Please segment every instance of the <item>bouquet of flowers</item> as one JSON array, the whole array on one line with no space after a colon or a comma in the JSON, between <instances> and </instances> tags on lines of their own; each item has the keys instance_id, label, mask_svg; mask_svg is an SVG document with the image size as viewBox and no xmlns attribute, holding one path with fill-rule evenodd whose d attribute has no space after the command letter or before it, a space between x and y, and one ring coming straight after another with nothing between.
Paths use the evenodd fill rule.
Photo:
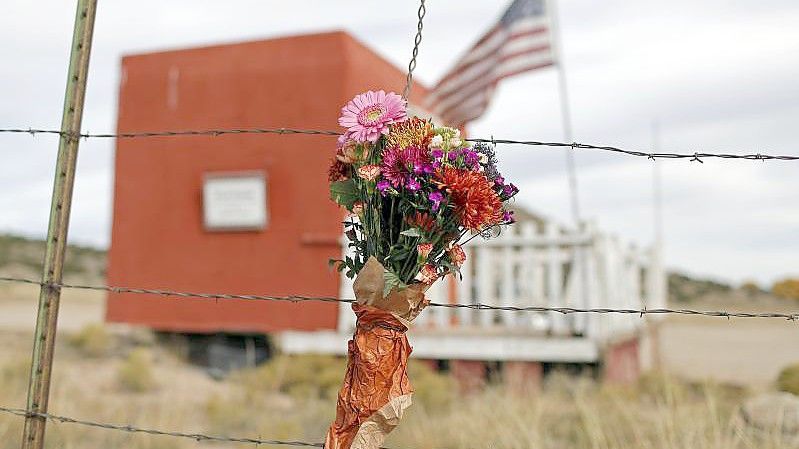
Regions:
<instances>
[{"instance_id":1,"label":"bouquet of flowers","mask_svg":"<svg viewBox=\"0 0 799 449\"><path fill-rule=\"evenodd\" d=\"M349 364L343 387L339 396L336 419L328 433L325 448L377 447L398 421L410 401L411 388L405 371L410 348L404 333L426 303L423 292L438 279L449 274L459 274L466 257L461 245L477 235L490 236L502 226L513 222L513 213L507 205L519 190L500 175L493 147L486 144L471 144L462 138L458 129L434 125L431 121L407 116L405 99L394 93L368 91L355 97L342 108L339 124L346 129L338 141L336 155L329 172L331 198L351 214L343 225L354 255L332 262L349 277L354 279L356 302L353 307L358 319L355 335L349 345Z\"/></svg>"},{"instance_id":2,"label":"bouquet of flowers","mask_svg":"<svg viewBox=\"0 0 799 449\"><path fill-rule=\"evenodd\" d=\"M457 273L465 258L461 240L469 234L490 234L496 227L513 223L513 213L507 207L509 200L519 191L514 185L506 182L497 169L497 161L493 147L485 144L471 145L461 138L459 129L434 126L431 122L417 117L407 118L405 103L398 94L370 91L357 96L344 107L339 122L347 131L339 138L337 153L329 173L331 198L350 212L353 218L345 222L345 231L356 254L338 262L338 267L352 279L372 256L386 268L386 294L393 288L402 289L416 281L429 284L449 273Z\"/></svg>"}]
</instances>

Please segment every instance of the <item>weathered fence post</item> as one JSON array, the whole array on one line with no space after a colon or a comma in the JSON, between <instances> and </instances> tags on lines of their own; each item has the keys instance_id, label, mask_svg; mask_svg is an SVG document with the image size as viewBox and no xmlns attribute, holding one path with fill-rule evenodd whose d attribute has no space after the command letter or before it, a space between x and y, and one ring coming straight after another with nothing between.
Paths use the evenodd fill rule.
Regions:
<instances>
[{"instance_id":1,"label":"weathered fence post","mask_svg":"<svg viewBox=\"0 0 799 449\"><path fill-rule=\"evenodd\" d=\"M47 412L51 373L60 296L60 287L66 248L68 228L87 78L97 0L78 0L74 25L62 120L48 230L35 334L27 404L28 415L25 420L22 444L22 449L39 449L43 448L46 419L38 414Z\"/></svg>"}]
</instances>

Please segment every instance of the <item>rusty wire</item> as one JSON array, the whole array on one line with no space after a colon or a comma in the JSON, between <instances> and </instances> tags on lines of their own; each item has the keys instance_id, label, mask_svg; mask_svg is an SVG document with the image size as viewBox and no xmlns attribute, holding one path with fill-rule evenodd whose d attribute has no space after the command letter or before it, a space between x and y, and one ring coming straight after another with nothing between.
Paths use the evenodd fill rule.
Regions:
<instances>
[{"instance_id":1,"label":"rusty wire","mask_svg":"<svg viewBox=\"0 0 799 449\"><path fill-rule=\"evenodd\" d=\"M794 321L799 320L799 313L763 312L739 312L657 308L649 309L644 307L640 309L626 308L587 308L565 307L529 306L499 306L479 303L465 304L456 304L431 302L428 306L458 309L488 310L518 312L549 312L563 314L581 314L585 313L608 314L651 315L673 314L733 318L778 318ZM22 283L55 288L80 289L84 290L105 291L116 293L147 294L167 297L194 298L218 300L250 300L300 302L309 301L343 303L355 303L354 299L325 296L287 295L282 296L216 293L203 293L155 289L92 285L79 285L63 283L50 284L30 279L10 277L0 277L0 281Z\"/></svg>"},{"instance_id":2,"label":"rusty wire","mask_svg":"<svg viewBox=\"0 0 799 449\"><path fill-rule=\"evenodd\" d=\"M0 407L0 412L25 417L38 417L61 423L75 424L85 426L132 433L140 433L152 435L177 437L191 439L198 442L205 441L210 441L254 444L257 446L263 444L308 447L324 447L324 444L320 442L311 442L287 440L268 440L257 438L250 438L234 437L210 435L198 433L189 433L143 428L130 425L123 425L97 422L56 415L47 413L28 411L23 409L4 407Z\"/></svg>"},{"instance_id":3,"label":"rusty wire","mask_svg":"<svg viewBox=\"0 0 799 449\"><path fill-rule=\"evenodd\" d=\"M470 138L466 141L498 144L511 144L527 146L549 147L604 151L642 157L652 160L661 159L686 159L702 163L705 158L732 159L737 159L759 161L773 160L792 161L799 160L799 155L777 155L762 153L735 154L731 153L689 152L685 153L651 152L636 150L629 150L613 146L597 145L574 142L556 142L487 138ZM39 134L50 134L59 135L69 138L138 138L192 136L213 136L253 134L307 135L337 136L342 135L340 131L284 128L246 128L191 130L139 132L109 133L82 133L75 135L58 130L47 129L21 128L7 128L0 129L0 133L30 134L32 136Z\"/></svg>"}]
</instances>

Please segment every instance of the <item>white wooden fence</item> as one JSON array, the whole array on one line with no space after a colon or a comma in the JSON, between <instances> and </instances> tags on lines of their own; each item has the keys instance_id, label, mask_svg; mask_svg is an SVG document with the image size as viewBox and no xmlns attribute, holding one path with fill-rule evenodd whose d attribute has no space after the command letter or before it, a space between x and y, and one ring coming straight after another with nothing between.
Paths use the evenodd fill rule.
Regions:
<instances>
[{"instance_id":1,"label":"white wooden fence","mask_svg":"<svg viewBox=\"0 0 799 449\"><path fill-rule=\"evenodd\" d=\"M577 232L569 232L550 222L543 224L528 222L506 228L498 237L487 240L475 238L466 247L467 257L461 281L441 280L427 292L431 301L470 304L480 303L507 306L529 306L595 308L656 308L665 306L664 272L656 248L641 250L632 245L624 245L615 237L600 233L593 226L585 225ZM417 329L454 330L496 330L564 336L583 336L598 340L603 340L634 331L644 323L638 315L540 313L438 308L427 308L416 321ZM354 326L354 315L345 304L340 313L339 330L347 332ZM341 297L352 297L352 281L342 276Z\"/></svg>"},{"instance_id":2,"label":"white wooden fence","mask_svg":"<svg viewBox=\"0 0 799 449\"><path fill-rule=\"evenodd\" d=\"M479 303L494 305L593 308L656 308L665 306L665 276L658 248L641 250L632 245L624 245L615 237L602 233L588 222L578 230L569 230L551 222L527 221L505 229L498 237L487 240L475 237L466 247L467 257L461 282L447 278L436 283L427 293L432 302L472 304ZM607 343L635 336L640 333L649 317L615 314L562 314L555 312L517 312L429 307L416 319L413 334L415 354L420 357L495 360L524 360L595 361ZM341 304L338 333L287 333L283 339L283 349L289 352L342 352L355 325L354 316L348 304ZM341 297L352 297L352 281L342 276Z\"/></svg>"}]
</instances>

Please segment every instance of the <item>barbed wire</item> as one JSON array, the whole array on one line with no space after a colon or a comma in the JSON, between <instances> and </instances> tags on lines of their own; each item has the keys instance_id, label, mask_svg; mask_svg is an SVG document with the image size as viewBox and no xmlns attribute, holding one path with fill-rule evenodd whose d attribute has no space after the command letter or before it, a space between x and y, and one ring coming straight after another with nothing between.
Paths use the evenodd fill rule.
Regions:
<instances>
[{"instance_id":1,"label":"barbed wire","mask_svg":"<svg viewBox=\"0 0 799 449\"><path fill-rule=\"evenodd\" d=\"M799 160L799 155L777 155L761 153L748 153L744 154L697 152L690 153L652 152L636 150L629 150L613 146L587 144L576 142L557 142L488 138L469 138L465 141L489 143L496 145L503 144L511 144L529 146L552 147L604 151L642 157L652 160L661 159L686 159L702 163L704 158L735 159L762 161L771 160L792 161ZM306 135L339 136L343 132L328 130L321 130L286 128L244 128L222 129L188 130L141 132L107 133L82 133L74 135L68 132L49 129L17 128L0 129L0 133L28 134L32 136L39 134L50 134L76 138L139 138L193 136L213 136L255 134Z\"/></svg>"},{"instance_id":2,"label":"barbed wire","mask_svg":"<svg viewBox=\"0 0 799 449\"><path fill-rule=\"evenodd\" d=\"M89 138L136 138L159 137L194 136L217 136L235 134L272 134L295 135L313 135L338 136L343 133L339 131L287 128L232 128L218 129L186 130L143 132L103 133L84 133L74 134L67 131L48 129L34 129L11 128L7 129L0 129L0 133L30 134L32 136L39 134L53 134L68 137L88 139Z\"/></svg>"},{"instance_id":3,"label":"barbed wire","mask_svg":"<svg viewBox=\"0 0 799 449\"><path fill-rule=\"evenodd\" d=\"M417 12L418 21L417 24L417 32L414 39L414 44L412 52L412 56L408 66L405 89L404 87L402 98L407 99L411 92L413 81L413 72L416 66L416 59L418 55L420 44L422 40L423 20L426 13L425 0L420 0L420 5Z\"/></svg>"},{"instance_id":4,"label":"barbed wire","mask_svg":"<svg viewBox=\"0 0 799 449\"><path fill-rule=\"evenodd\" d=\"M562 142L553 142L503 139L467 138L466 141L499 144L513 144L531 146L560 147L575 149L598 150L619 153L634 156L645 157L652 160L659 159L689 159L692 161L703 163L702 158L738 159L763 161L768 160L799 160L799 155L775 155L759 153L740 154L699 152L689 153L650 152L635 150L629 150L612 146L586 144L575 142L570 143Z\"/></svg>"},{"instance_id":5,"label":"barbed wire","mask_svg":"<svg viewBox=\"0 0 799 449\"><path fill-rule=\"evenodd\" d=\"M529 306L501 306L478 303L465 304L459 303L441 303L431 302L428 306L456 309L468 309L485 311L534 312L546 312L559 313L564 315L571 314L593 313L600 314L626 314L643 316L652 315L674 314L732 318L778 318L794 321L799 321L799 313L763 312L738 312L703 310L659 308L650 309L645 307L640 309L628 308L587 308L565 307ZM308 301L346 303L354 303L355 299L342 298L326 296L284 295L286 296L233 294L219 293L202 293L156 289L138 288L98 285L79 285L63 283L55 284L50 284L31 279L11 277L0 277L0 281L20 283L57 288L103 291L116 293L147 294L169 297L194 298L221 300L253 300L299 302Z\"/></svg>"},{"instance_id":6,"label":"barbed wire","mask_svg":"<svg viewBox=\"0 0 799 449\"><path fill-rule=\"evenodd\" d=\"M141 433L150 435L167 436L191 439L198 442L205 441L210 441L253 444L257 445L277 445L307 447L324 447L324 443L318 442L295 441L291 440L268 440L257 438L249 438L233 437L210 435L198 433L190 433L170 431L137 427L130 425L122 425L83 420L47 413L28 411L23 409L4 407L0 407L0 412L25 417L38 417L61 423L75 424L85 426L132 433Z\"/></svg>"}]
</instances>

